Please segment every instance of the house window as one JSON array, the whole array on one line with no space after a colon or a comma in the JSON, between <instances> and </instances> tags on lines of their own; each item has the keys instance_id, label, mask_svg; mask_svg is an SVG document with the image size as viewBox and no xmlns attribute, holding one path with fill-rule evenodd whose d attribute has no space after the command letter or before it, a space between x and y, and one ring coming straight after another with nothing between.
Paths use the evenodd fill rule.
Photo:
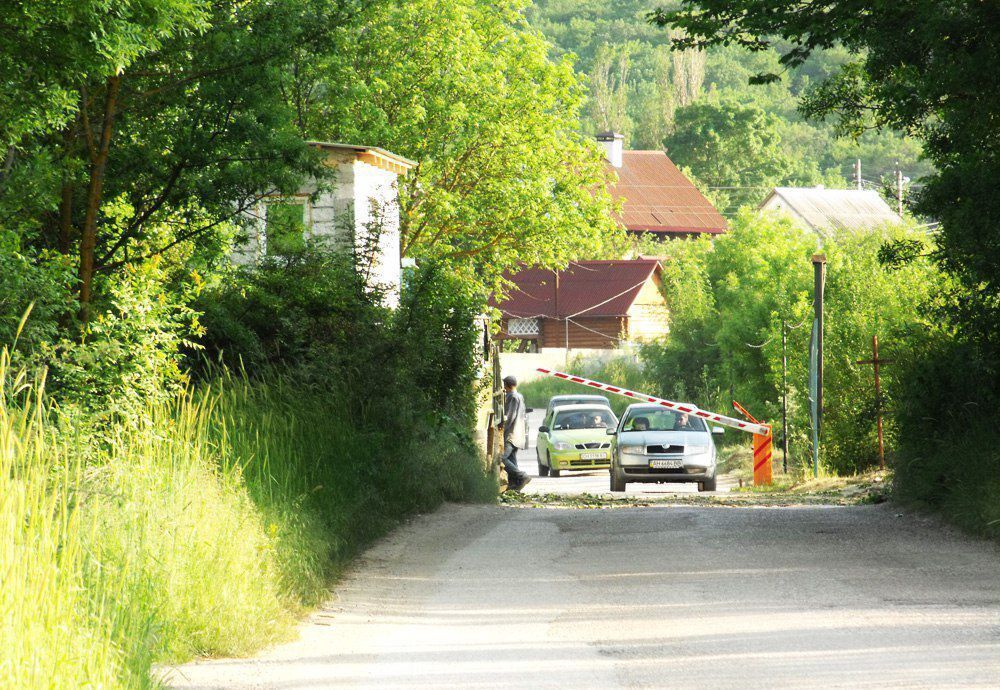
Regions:
<instances>
[{"instance_id":1,"label":"house window","mask_svg":"<svg viewBox=\"0 0 1000 690\"><path fill-rule=\"evenodd\" d=\"M539 319L535 318L513 318L508 320L507 329L508 336L519 337L538 336L540 333L540 328Z\"/></svg>"},{"instance_id":2,"label":"house window","mask_svg":"<svg viewBox=\"0 0 1000 690\"><path fill-rule=\"evenodd\" d=\"M287 255L302 252L305 248L305 203L294 200L269 202L266 207L266 225L267 251L269 255Z\"/></svg>"}]
</instances>

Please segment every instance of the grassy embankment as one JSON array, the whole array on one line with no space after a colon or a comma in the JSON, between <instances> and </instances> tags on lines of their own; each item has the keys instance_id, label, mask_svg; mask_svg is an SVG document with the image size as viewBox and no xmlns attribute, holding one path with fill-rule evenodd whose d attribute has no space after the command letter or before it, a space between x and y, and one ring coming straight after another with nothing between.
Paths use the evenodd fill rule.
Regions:
<instances>
[{"instance_id":1,"label":"grassy embankment","mask_svg":"<svg viewBox=\"0 0 1000 690\"><path fill-rule=\"evenodd\" d=\"M418 439L351 419L330 391L305 388L279 377L253 384L226 378L165 408L150 409L143 428L122 428L85 454L80 435L56 425L54 413L34 387L0 370L0 560L0 688L143 688L157 685L150 675L153 661L185 659L198 654L241 655L285 636L296 613L319 600L335 570L363 545L382 534L405 515L434 507L444 500L487 499L496 489L484 476L475 450L452 430L427 431Z\"/></svg>"}]
</instances>

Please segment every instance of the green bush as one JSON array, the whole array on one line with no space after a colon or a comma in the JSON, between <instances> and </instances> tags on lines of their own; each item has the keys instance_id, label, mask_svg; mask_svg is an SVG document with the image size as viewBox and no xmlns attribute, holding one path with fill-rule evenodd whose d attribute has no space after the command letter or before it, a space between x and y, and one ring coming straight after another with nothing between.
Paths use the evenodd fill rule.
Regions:
<instances>
[{"instance_id":1,"label":"green bush","mask_svg":"<svg viewBox=\"0 0 1000 690\"><path fill-rule=\"evenodd\" d=\"M30 256L0 248L0 345L9 348L17 364L30 367L34 365L41 346L56 341L60 336L60 322L71 314L74 306L71 287L75 278L70 262L62 255L46 253Z\"/></svg>"},{"instance_id":2,"label":"green bush","mask_svg":"<svg viewBox=\"0 0 1000 690\"><path fill-rule=\"evenodd\" d=\"M180 349L201 331L197 314L189 305L197 286L193 283L173 283L162 260L154 259L127 267L120 276L103 281L107 298L93 309L92 317L79 335L76 324L61 331L59 338L38 343L32 360L48 367L47 392L59 405L64 418L72 417L79 430L88 425L95 434L102 435L117 424L138 424L154 403L163 403L176 397L188 381Z\"/></svg>"},{"instance_id":3,"label":"green bush","mask_svg":"<svg viewBox=\"0 0 1000 690\"><path fill-rule=\"evenodd\" d=\"M898 425L898 449L895 455L895 491L899 499L936 509L967 531L1000 538L1000 450L995 440L1000 424L1000 378L995 365L974 342L936 328L930 330L907 359L899 363L899 391L894 417Z\"/></svg>"},{"instance_id":4,"label":"green bush","mask_svg":"<svg viewBox=\"0 0 1000 690\"><path fill-rule=\"evenodd\" d=\"M205 331L199 343L206 349L190 353L189 366L201 370L205 363L221 361L234 370L244 370L252 377L271 366L290 367L320 362L328 366L351 366L357 350L379 342L378 328L391 314L379 305L381 293L366 286L355 269L350 254L321 251L321 247L311 246L306 250L285 256L270 256L257 265L229 269L216 277L214 283L204 290L195 304Z\"/></svg>"}]
</instances>

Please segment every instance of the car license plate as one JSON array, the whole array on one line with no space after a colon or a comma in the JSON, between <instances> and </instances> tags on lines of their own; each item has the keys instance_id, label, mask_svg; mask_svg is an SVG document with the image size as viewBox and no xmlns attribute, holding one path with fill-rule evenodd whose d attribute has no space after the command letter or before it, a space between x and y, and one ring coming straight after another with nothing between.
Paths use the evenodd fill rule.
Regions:
<instances>
[{"instance_id":1,"label":"car license plate","mask_svg":"<svg viewBox=\"0 0 1000 690\"><path fill-rule=\"evenodd\" d=\"M590 460L605 459L607 458L607 454L603 452L582 452L579 457L583 460Z\"/></svg>"},{"instance_id":2,"label":"car license plate","mask_svg":"<svg viewBox=\"0 0 1000 690\"><path fill-rule=\"evenodd\" d=\"M652 469L678 469L684 465L680 459L653 459L649 461L649 467Z\"/></svg>"}]
</instances>

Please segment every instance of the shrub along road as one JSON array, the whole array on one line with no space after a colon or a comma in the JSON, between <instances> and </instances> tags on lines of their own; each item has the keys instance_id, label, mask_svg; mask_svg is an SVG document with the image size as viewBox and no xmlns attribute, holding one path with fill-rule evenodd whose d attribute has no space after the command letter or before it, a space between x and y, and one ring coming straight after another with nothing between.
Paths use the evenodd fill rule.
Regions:
<instances>
[{"instance_id":1,"label":"shrub along road","mask_svg":"<svg viewBox=\"0 0 1000 690\"><path fill-rule=\"evenodd\" d=\"M448 506L434 514L414 519L363 555L324 606L302 624L299 639L254 659L201 662L165 671L172 687L205 690L212 688L573 688L710 687L717 688L998 687L1000 681L1000 553L994 545L959 535L933 520L882 505L731 508L689 505L583 510L497 506Z\"/></svg>"}]
</instances>

